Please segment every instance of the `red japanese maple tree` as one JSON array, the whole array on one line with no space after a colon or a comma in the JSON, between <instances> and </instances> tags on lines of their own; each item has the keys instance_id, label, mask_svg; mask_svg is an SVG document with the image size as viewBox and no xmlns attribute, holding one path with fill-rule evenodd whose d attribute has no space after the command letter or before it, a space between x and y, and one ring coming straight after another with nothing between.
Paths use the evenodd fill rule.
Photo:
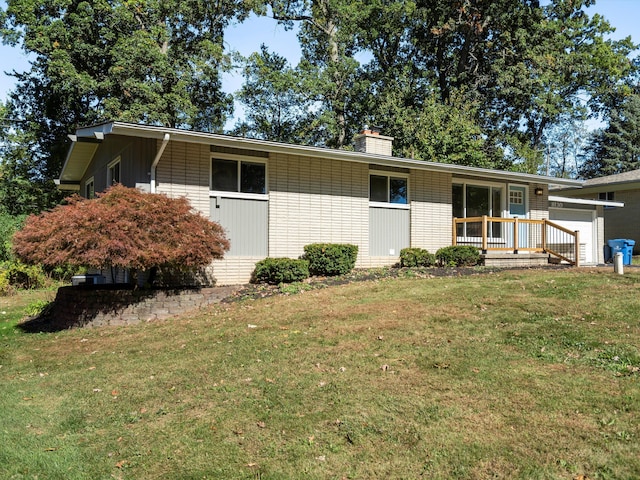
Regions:
<instances>
[{"instance_id":1,"label":"red japanese maple tree","mask_svg":"<svg viewBox=\"0 0 640 480\"><path fill-rule=\"evenodd\" d=\"M162 194L152 194L119 185L115 185L94 199L86 199L76 196L71 197L66 205L59 206L48 212L28 217L22 229L16 233L13 239L13 248L17 257L27 264L41 264L47 267L70 265L106 269L114 267L127 268L143 271L158 267L166 267L187 270L207 265L216 259L222 258L230 246L222 227L194 211L186 198L170 198Z\"/></svg>"}]
</instances>

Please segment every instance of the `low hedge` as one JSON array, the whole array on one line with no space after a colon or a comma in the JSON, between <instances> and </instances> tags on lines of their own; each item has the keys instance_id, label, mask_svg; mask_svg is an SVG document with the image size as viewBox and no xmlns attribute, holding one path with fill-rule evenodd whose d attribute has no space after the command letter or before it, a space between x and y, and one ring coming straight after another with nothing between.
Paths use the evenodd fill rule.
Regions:
<instances>
[{"instance_id":1,"label":"low hedge","mask_svg":"<svg viewBox=\"0 0 640 480\"><path fill-rule=\"evenodd\" d=\"M304 246L304 253L303 258L309 262L309 270L312 275L331 276L339 275L349 273L354 267L356 262L358 251L358 246L349 244L316 243Z\"/></svg>"},{"instance_id":2,"label":"low hedge","mask_svg":"<svg viewBox=\"0 0 640 480\"><path fill-rule=\"evenodd\" d=\"M400 252L400 267L429 267L436 264L436 255L429 253L426 249L418 248L403 248Z\"/></svg>"},{"instance_id":3,"label":"low hedge","mask_svg":"<svg viewBox=\"0 0 640 480\"><path fill-rule=\"evenodd\" d=\"M309 262L303 259L279 258L269 258L269 257L256 263L252 278L253 282L259 282L272 284L289 283L300 281L309 277Z\"/></svg>"},{"instance_id":4,"label":"low hedge","mask_svg":"<svg viewBox=\"0 0 640 480\"><path fill-rule=\"evenodd\" d=\"M480 251L476 247L465 245L459 245L457 246L451 246L442 248L437 251L435 255L440 264L444 266L471 266L478 265L480 261Z\"/></svg>"}]
</instances>

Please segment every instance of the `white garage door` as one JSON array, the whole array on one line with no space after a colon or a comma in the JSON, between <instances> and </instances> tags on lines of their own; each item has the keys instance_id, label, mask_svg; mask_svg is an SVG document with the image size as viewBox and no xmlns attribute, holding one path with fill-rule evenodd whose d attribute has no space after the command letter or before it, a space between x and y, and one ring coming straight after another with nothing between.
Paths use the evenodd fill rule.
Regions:
<instances>
[{"instance_id":1,"label":"white garage door","mask_svg":"<svg viewBox=\"0 0 640 480\"><path fill-rule=\"evenodd\" d=\"M579 231L580 255L580 264L593 264L597 263L597 255L595 250L597 237L596 232L596 223L594 211L586 210L550 208L549 213L550 220L572 231Z\"/></svg>"}]
</instances>

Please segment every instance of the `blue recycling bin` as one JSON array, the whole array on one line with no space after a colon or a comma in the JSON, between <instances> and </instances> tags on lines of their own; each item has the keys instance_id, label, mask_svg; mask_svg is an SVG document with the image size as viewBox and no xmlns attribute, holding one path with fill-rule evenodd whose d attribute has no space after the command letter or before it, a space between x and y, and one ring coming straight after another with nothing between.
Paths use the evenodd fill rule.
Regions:
<instances>
[{"instance_id":1,"label":"blue recycling bin","mask_svg":"<svg viewBox=\"0 0 640 480\"><path fill-rule=\"evenodd\" d=\"M635 240L625 239L613 239L607 241L608 245L611 249L611 253L612 259L618 253L622 253L623 257L623 265L632 265L632 259L633 249L635 244Z\"/></svg>"}]
</instances>

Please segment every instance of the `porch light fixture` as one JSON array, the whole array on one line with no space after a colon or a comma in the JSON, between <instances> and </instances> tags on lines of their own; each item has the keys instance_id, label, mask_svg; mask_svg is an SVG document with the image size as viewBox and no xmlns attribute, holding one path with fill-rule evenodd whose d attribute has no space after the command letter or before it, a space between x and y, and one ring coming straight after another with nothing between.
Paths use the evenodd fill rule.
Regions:
<instances>
[{"instance_id":1,"label":"porch light fixture","mask_svg":"<svg viewBox=\"0 0 640 480\"><path fill-rule=\"evenodd\" d=\"M544 191L542 190L544 189L537 187L539 188L535 188L534 192L536 196L542 196Z\"/></svg>"}]
</instances>

